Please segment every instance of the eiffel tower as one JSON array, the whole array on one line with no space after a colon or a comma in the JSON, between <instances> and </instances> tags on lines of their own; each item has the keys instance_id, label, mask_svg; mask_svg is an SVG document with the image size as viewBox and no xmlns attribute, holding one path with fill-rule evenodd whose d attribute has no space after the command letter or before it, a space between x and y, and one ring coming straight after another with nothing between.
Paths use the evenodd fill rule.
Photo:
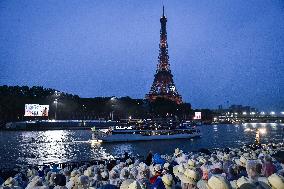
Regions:
<instances>
[{"instance_id":1,"label":"eiffel tower","mask_svg":"<svg viewBox=\"0 0 284 189\"><path fill-rule=\"evenodd\" d=\"M161 24L160 37L159 52L157 68L156 73L154 76L154 80L149 93L146 95L146 99L147 99L151 102L155 101L158 98L162 98L170 100L175 102L178 104L182 103L182 98L179 94L176 88L173 80L173 76L171 73L169 61L168 50L167 35L166 26L167 18L165 17L164 10L164 5L163 8L163 14L161 18L160 19Z\"/></svg>"}]
</instances>

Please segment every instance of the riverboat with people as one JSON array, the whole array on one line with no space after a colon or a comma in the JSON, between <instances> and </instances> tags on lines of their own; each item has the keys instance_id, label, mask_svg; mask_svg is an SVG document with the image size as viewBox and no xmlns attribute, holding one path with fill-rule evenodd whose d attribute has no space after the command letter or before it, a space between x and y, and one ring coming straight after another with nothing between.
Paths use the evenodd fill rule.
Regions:
<instances>
[{"instance_id":1,"label":"riverboat with people","mask_svg":"<svg viewBox=\"0 0 284 189\"><path fill-rule=\"evenodd\" d=\"M199 129L198 129L194 126L186 126L182 123L180 127L170 128L154 128L156 129L150 128L144 128L146 127L141 128L133 126L121 126L111 127L108 129L98 129L98 130L94 128L92 129L93 133L93 140L95 140L99 142L117 142L140 141L160 140L181 139L189 139L194 138L201 137L201 133Z\"/></svg>"}]
</instances>

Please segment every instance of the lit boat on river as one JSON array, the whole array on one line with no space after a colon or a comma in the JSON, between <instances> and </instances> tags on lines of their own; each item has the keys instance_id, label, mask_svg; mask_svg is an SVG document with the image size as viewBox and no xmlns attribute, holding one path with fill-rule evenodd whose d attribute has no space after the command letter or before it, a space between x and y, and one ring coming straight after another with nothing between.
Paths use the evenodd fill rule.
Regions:
<instances>
[{"instance_id":1,"label":"lit boat on river","mask_svg":"<svg viewBox=\"0 0 284 189\"><path fill-rule=\"evenodd\" d=\"M116 127L108 129L102 129L100 130L92 129L93 133L93 140L96 140L102 142L117 142L138 141L160 140L181 139L189 139L194 138L201 137L201 133L200 132L197 128L193 127L186 128L164 129L157 129L153 130L145 129L137 129L131 126L125 127L116 126Z\"/></svg>"}]
</instances>

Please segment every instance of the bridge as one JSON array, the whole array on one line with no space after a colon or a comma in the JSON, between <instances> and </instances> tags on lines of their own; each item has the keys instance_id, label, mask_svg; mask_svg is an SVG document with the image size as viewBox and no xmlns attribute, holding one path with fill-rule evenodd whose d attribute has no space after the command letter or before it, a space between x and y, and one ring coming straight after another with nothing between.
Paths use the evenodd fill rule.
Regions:
<instances>
[{"instance_id":1,"label":"bridge","mask_svg":"<svg viewBox=\"0 0 284 189\"><path fill-rule=\"evenodd\" d=\"M214 122L225 122L236 123L240 122L242 123L249 122L268 123L284 123L284 114L276 115L260 115L256 114L242 115L231 113L227 113L224 115L215 116L213 119Z\"/></svg>"}]
</instances>

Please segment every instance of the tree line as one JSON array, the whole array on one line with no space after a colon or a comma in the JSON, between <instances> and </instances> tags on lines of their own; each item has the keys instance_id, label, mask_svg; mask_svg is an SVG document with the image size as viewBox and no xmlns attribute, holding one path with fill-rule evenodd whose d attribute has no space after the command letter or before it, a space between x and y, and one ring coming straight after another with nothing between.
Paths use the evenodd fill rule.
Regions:
<instances>
[{"instance_id":1,"label":"tree line","mask_svg":"<svg viewBox=\"0 0 284 189\"><path fill-rule=\"evenodd\" d=\"M118 98L114 97L105 97L83 98L76 95L65 93L54 89L37 86L30 87L26 86L9 86L5 85L0 87L0 122L16 121L20 121L34 119L54 119L56 111L57 118L62 120L67 119L82 119L86 120L99 119L112 119L116 120L129 118L130 117L139 119L158 118L172 117L181 120L190 120L194 115L194 110L191 109L191 105L188 103L177 104L171 101L165 99L159 98L152 102L150 102L144 99L133 99L127 96ZM25 104L34 104L49 105L49 116L45 118L43 117L24 117L25 108ZM212 119L212 112L209 110L201 110L203 113L203 119ZM57 98L57 105L54 103Z\"/></svg>"}]
</instances>

